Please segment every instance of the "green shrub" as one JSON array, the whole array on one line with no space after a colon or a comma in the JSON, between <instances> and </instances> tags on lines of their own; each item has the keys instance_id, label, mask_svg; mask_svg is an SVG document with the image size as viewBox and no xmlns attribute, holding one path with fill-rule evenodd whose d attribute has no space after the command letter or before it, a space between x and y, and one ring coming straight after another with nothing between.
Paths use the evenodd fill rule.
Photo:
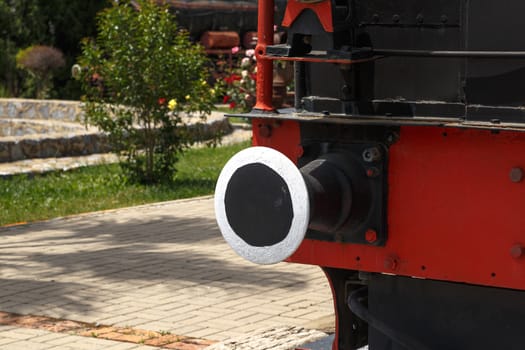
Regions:
<instances>
[{"instance_id":1,"label":"green shrub","mask_svg":"<svg viewBox=\"0 0 525 350\"><path fill-rule=\"evenodd\" d=\"M178 154L191 144L183 117L204 118L209 114L213 106L213 90L207 83L206 57L202 48L190 42L186 32L178 30L175 19L166 8L145 0L138 0L139 11L134 10L129 1L120 1L98 15L96 40L84 40L82 47L82 54L78 61L82 68L80 77L85 95L86 121L97 126L108 134L112 143L123 159L122 165L131 179L145 183L160 182L172 179Z\"/></svg>"}]
</instances>

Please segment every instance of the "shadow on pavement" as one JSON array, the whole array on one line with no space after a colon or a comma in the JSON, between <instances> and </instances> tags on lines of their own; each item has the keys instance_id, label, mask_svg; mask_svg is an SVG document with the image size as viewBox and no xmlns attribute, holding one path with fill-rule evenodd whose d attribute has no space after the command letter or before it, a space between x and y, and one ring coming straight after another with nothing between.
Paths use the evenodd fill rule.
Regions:
<instances>
[{"instance_id":1,"label":"shadow on pavement","mask_svg":"<svg viewBox=\"0 0 525 350\"><path fill-rule=\"evenodd\" d=\"M235 255L222 239L214 220L204 217L177 217L170 215L158 215L150 220L140 217L123 219L118 215L95 215L78 218L56 220L9 228L0 228L2 254L0 258L0 310L24 313L23 308L10 309L10 305L27 305L27 313L38 314L39 308L49 309L50 303L58 310L81 313L89 311L92 302L89 298L99 288L109 291L119 283L148 285L169 284L175 294L177 288L183 289L190 285L214 285L218 288L244 289L248 288L255 289L271 286L287 290L299 290L306 284L301 274L289 270L289 266L283 265L279 268L254 265ZM51 300L47 300L41 296L52 294Z\"/></svg>"}]
</instances>

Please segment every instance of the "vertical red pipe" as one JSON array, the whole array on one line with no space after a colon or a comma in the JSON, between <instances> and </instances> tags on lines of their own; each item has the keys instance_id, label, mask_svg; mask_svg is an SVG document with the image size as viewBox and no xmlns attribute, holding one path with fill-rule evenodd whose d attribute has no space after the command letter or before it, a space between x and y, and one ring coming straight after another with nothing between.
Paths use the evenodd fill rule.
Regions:
<instances>
[{"instance_id":1,"label":"vertical red pipe","mask_svg":"<svg viewBox=\"0 0 525 350\"><path fill-rule=\"evenodd\" d=\"M274 25L274 0L258 0L258 43L256 47L257 67L256 101L255 109L266 111L273 111L272 100L273 68L272 61L264 58L266 51L266 47L269 45L273 45Z\"/></svg>"}]
</instances>

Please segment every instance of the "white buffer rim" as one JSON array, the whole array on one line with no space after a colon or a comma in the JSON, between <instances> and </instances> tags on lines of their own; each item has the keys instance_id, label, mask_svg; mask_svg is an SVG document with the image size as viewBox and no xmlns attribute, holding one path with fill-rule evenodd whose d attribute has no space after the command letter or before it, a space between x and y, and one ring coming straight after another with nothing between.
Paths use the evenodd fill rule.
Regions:
<instances>
[{"instance_id":1,"label":"white buffer rim","mask_svg":"<svg viewBox=\"0 0 525 350\"><path fill-rule=\"evenodd\" d=\"M309 222L310 214L310 207L307 187L303 177L296 165L283 154L271 148L258 146L246 149L233 156L224 167L218 179L215 191L215 211L217 223L224 238L236 253L249 261L259 264L273 264L283 261L295 252L305 237ZM237 235L228 222L225 205L225 197L229 181L237 169L253 163L259 163L267 166L281 176L287 185L292 202L293 216L289 231L285 239L273 245L260 247L250 245Z\"/></svg>"}]
</instances>

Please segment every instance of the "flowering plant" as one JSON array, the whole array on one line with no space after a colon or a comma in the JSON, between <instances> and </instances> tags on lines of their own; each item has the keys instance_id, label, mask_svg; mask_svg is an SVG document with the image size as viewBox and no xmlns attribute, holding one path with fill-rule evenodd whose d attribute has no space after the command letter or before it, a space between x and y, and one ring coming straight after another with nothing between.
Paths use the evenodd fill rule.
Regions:
<instances>
[{"instance_id":1,"label":"flowering plant","mask_svg":"<svg viewBox=\"0 0 525 350\"><path fill-rule=\"evenodd\" d=\"M225 94L223 98L223 103L228 104L230 108L246 112L252 109L255 102L256 79L256 61L255 52L253 49L245 50L245 56L241 58L222 81ZM232 48L232 53L240 52L238 47Z\"/></svg>"},{"instance_id":2,"label":"flowering plant","mask_svg":"<svg viewBox=\"0 0 525 350\"><path fill-rule=\"evenodd\" d=\"M86 68L79 78L84 88L84 107L86 122L97 126L108 135L109 140L122 159L121 165L129 179L144 183L172 182L175 178L176 163L180 154L191 145L194 139L190 135L188 122L190 117L206 117L211 111L215 97L215 89L207 83L209 62L202 47L192 44L187 33L178 29L173 16L166 7L148 0L136 0L141 10L136 12L130 5L130 0L121 0L98 15L97 38L83 42L79 65Z\"/></svg>"}]
</instances>

